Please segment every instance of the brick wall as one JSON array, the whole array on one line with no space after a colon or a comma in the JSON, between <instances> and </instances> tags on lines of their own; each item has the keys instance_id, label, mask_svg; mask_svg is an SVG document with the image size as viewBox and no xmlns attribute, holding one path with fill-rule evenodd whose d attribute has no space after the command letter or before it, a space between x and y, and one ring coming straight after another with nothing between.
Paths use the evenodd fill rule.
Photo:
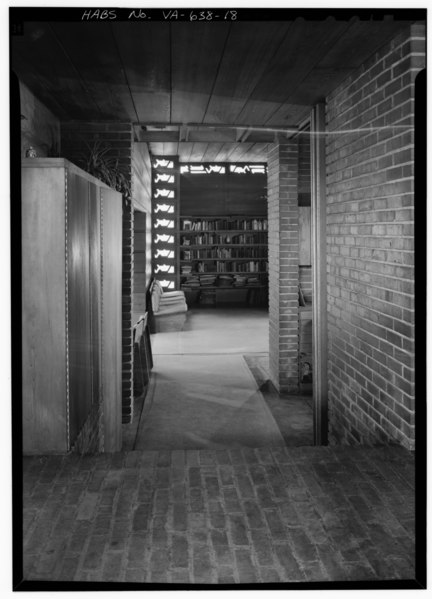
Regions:
<instances>
[{"instance_id":1,"label":"brick wall","mask_svg":"<svg viewBox=\"0 0 432 599\"><path fill-rule=\"evenodd\" d=\"M93 144L97 140L111 148L109 155L119 160L119 169L131 183L132 181L132 144L133 138L132 125L128 123L67 121L61 123L61 156L80 166L83 166L82 160L83 156ZM124 206L123 213L123 252L122 297L122 410L124 423L130 422L133 416L133 372L132 305L133 283L132 277L133 269L133 209Z\"/></svg>"},{"instance_id":2,"label":"brick wall","mask_svg":"<svg viewBox=\"0 0 432 599\"><path fill-rule=\"evenodd\" d=\"M133 250L134 230L134 211L131 205L123 208L123 245L122 268L122 423L128 423L132 422L133 416L133 360L134 354L133 349L133 328L134 324L132 311L133 307L133 298L134 288L133 284L134 258Z\"/></svg>"},{"instance_id":3,"label":"brick wall","mask_svg":"<svg viewBox=\"0 0 432 599\"><path fill-rule=\"evenodd\" d=\"M414 230L413 156L414 82L416 74L424 65L424 27L414 25L379 51L327 98L327 227L329 370L329 440L334 443L399 443L408 448L414 448Z\"/></svg>"},{"instance_id":4,"label":"brick wall","mask_svg":"<svg viewBox=\"0 0 432 599\"><path fill-rule=\"evenodd\" d=\"M297 192L298 174L298 141L294 140L286 144L272 146L268 156L268 209L269 231L269 342L270 374L272 382L280 392L298 392L299 371L298 352L298 200Z\"/></svg>"}]
</instances>

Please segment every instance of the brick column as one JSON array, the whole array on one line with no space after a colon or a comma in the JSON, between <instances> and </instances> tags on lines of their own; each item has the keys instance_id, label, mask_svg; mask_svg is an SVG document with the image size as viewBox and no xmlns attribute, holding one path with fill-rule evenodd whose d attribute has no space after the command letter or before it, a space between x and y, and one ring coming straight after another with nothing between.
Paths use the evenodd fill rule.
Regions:
<instances>
[{"instance_id":1,"label":"brick column","mask_svg":"<svg viewBox=\"0 0 432 599\"><path fill-rule=\"evenodd\" d=\"M298 180L298 140L293 140L283 144L275 144L270 151L268 158L268 208L269 230L269 310L270 334L269 345L270 377L278 392L299 393L298 326L298 196L297 192Z\"/></svg>"},{"instance_id":2,"label":"brick column","mask_svg":"<svg viewBox=\"0 0 432 599\"><path fill-rule=\"evenodd\" d=\"M122 423L132 423L133 415L133 333L132 309L133 287L134 253L133 236L134 238L134 212L132 207L129 205L123 207L123 234L122 277Z\"/></svg>"}]
</instances>

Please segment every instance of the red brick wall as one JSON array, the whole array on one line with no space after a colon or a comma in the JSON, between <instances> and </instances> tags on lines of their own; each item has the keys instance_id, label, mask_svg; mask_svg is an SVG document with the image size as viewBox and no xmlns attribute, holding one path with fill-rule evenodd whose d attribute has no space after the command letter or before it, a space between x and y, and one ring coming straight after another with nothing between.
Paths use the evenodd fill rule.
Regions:
<instances>
[{"instance_id":1,"label":"red brick wall","mask_svg":"<svg viewBox=\"0 0 432 599\"><path fill-rule=\"evenodd\" d=\"M282 145L274 145L268 154L268 210L269 232L269 321L270 335L269 344L270 374L272 382L280 392L298 392L299 373L298 350L298 199L297 191L298 177L298 141L294 140Z\"/></svg>"},{"instance_id":2,"label":"red brick wall","mask_svg":"<svg viewBox=\"0 0 432 599\"><path fill-rule=\"evenodd\" d=\"M61 156L82 167L82 155L89 150L86 144L92 146L95 140L99 140L103 145L107 145L112 148L111 156L119 159L119 167L128 180L132 182L132 148L133 138L132 125L128 123L71 121L61 123ZM129 207L123 207L123 269L122 292L122 410L124 423L130 422L133 416L133 371L132 304L133 282L132 278L133 268L133 210Z\"/></svg>"},{"instance_id":3,"label":"red brick wall","mask_svg":"<svg viewBox=\"0 0 432 599\"><path fill-rule=\"evenodd\" d=\"M414 82L416 74L424 65L424 26L414 25L378 52L327 98L327 228L329 368L329 426L330 442L349 443L399 443L409 448L414 448L414 229L413 156Z\"/></svg>"}]
</instances>

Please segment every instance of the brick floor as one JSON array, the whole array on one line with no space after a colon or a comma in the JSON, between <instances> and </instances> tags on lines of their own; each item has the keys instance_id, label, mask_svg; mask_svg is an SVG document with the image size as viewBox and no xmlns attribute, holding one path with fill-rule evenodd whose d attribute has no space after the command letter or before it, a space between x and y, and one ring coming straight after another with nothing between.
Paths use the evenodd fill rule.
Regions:
<instances>
[{"instance_id":1,"label":"brick floor","mask_svg":"<svg viewBox=\"0 0 432 599\"><path fill-rule=\"evenodd\" d=\"M24 458L24 580L212 584L270 583L414 579L414 458L402 448L332 447L286 448L268 449L125 452L111 455Z\"/></svg>"}]
</instances>

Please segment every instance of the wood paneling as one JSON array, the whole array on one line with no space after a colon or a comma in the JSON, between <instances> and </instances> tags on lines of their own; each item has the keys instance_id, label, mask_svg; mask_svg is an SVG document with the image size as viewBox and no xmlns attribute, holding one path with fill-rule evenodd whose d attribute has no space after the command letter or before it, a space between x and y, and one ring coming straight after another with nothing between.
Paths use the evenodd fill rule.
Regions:
<instances>
[{"instance_id":1,"label":"wood paneling","mask_svg":"<svg viewBox=\"0 0 432 599\"><path fill-rule=\"evenodd\" d=\"M227 187L227 177L222 175L215 174L203 175L195 175L185 174L180 176L180 214L183 215L218 215L226 213L226 199L228 194Z\"/></svg>"},{"instance_id":2,"label":"wood paneling","mask_svg":"<svg viewBox=\"0 0 432 599\"><path fill-rule=\"evenodd\" d=\"M24 36L15 36L13 40L12 53L13 67L19 77L37 97L41 101L59 118L66 118L73 113L77 119L99 118L99 109L92 96L86 90L79 72L73 67L73 58L66 55L58 40L54 34L49 23L40 23L24 22ZM78 33L77 27L72 27L76 37ZM93 54L88 47L89 55Z\"/></svg>"},{"instance_id":3,"label":"wood paneling","mask_svg":"<svg viewBox=\"0 0 432 599\"><path fill-rule=\"evenodd\" d=\"M240 143L236 145L233 150L230 154L230 161L236 162L244 161L244 157L248 157L248 152L253 146L253 144L249 142L244 143Z\"/></svg>"},{"instance_id":4,"label":"wood paneling","mask_svg":"<svg viewBox=\"0 0 432 599\"><path fill-rule=\"evenodd\" d=\"M178 155L178 142L164 142L163 145L163 155L166 156L174 156Z\"/></svg>"},{"instance_id":5,"label":"wood paneling","mask_svg":"<svg viewBox=\"0 0 432 599\"><path fill-rule=\"evenodd\" d=\"M198 162L202 161L202 157L206 152L209 145L208 143L204 142L195 142L193 145L192 150L190 154L189 160L192 162Z\"/></svg>"},{"instance_id":6,"label":"wood paneling","mask_svg":"<svg viewBox=\"0 0 432 599\"><path fill-rule=\"evenodd\" d=\"M48 23L40 22L24 22L24 35L12 36L12 65L18 76L55 115L63 119L136 119L143 124L172 123L203 123L218 124L292 126L301 122L312 104L317 102L367 59L390 38L408 26L410 22L391 19L356 20L354 8L351 15L342 19L298 19L275 22L182 22L132 21Z\"/></svg>"},{"instance_id":7,"label":"wood paneling","mask_svg":"<svg viewBox=\"0 0 432 599\"><path fill-rule=\"evenodd\" d=\"M112 114L116 114L118 120L134 121L138 119L119 54L112 50L115 43L112 33L112 29L109 22L83 22L80 27L79 34L80 43L76 44L76 33L69 23L52 23L51 27L66 55L70 57L74 68L79 74L85 90L93 99L98 109L100 119L110 118ZM92 48L92 60L89 60L89 48Z\"/></svg>"},{"instance_id":8,"label":"wood paneling","mask_svg":"<svg viewBox=\"0 0 432 599\"><path fill-rule=\"evenodd\" d=\"M194 143L190 142L181 142L183 143L179 143L179 149L178 147L179 155L179 161L182 162L187 162L191 161L191 157ZM157 156L156 152L155 153Z\"/></svg>"},{"instance_id":9,"label":"wood paneling","mask_svg":"<svg viewBox=\"0 0 432 599\"><path fill-rule=\"evenodd\" d=\"M103 354L103 368L104 418L104 451L109 452L120 451L122 440L121 431L122 411L121 378L121 342L122 332L121 328L122 316L121 311L122 299L122 238L119 225L122 220L122 211L121 196L113 190L104 188L102 192L102 235L103 239L102 252L103 283L102 288L103 318L102 324Z\"/></svg>"},{"instance_id":10,"label":"wood paneling","mask_svg":"<svg viewBox=\"0 0 432 599\"><path fill-rule=\"evenodd\" d=\"M268 143L254 143L250 142L240 143L228 142L224 143L220 142L181 142L176 145L177 152L167 151L170 149L168 144L153 142L149 144L151 153L154 155L165 156L178 155L180 163L197 162L267 162L267 155Z\"/></svg>"},{"instance_id":11,"label":"wood paneling","mask_svg":"<svg viewBox=\"0 0 432 599\"><path fill-rule=\"evenodd\" d=\"M89 258L90 262L90 307L91 329L91 358L92 380L92 403L99 403L102 399L102 391L101 387L102 383L100 375L101 365L101 316L102 312L101 303L101 231L100 208L100 188L93 183L89 182L89 248L90 254Z\"/></svg>"},{"instance_id":12,"label":"wood paneling","mask_svg":"<svg viewBox=\"0 0 432 599\"><path fill-rule=\"evenodd\" d=\"M205 162L211 162L215 161L217 156L222 148L223 142L217 142L215 143L209 143L200 161ZM190 153L188 159L186 160L183 159L184 157L182 149L182 144L180 144L179 150L180 162L186 162L190 160Z\"/></svg>"},{"instance_id":13,"label":"wood paneling","mask_svg":"<svg viewBox=\"0 0 432 599\"><path fill-rule=\"evenodd\" d=\"M68 305L69 359L69 413L70 417L69 434L70 446L74 442L90 410L92 402L92 382L91 369L92 359L90 301L89 201L88 182L74 173L68 172L68 179L68 288L69 292Z\"/></svg>"},{"instance_id":14,"label":"wood paneling","mask_svg":"<svg viewBox=\"0 0 432 599\"><path fill-rule=\"evenodd\" d=\"M311 208L306 206L299 206L299 265L306 266L311 265Z\"/></svg>"},{"instance_id":15,"label":"wood paneling","mask_svg":"<svg viewBox=\"0 0 432 599\"><path fill-rule=\"evenodd\" d=\"M35 169L23 167L22 174L22 359L23 451L27 454L67 451L68 447L66 432L66 306L65 301L59 301L64 295L66 281L65 258L65 183L64 170L57 168L46 169L44 181Z\"/></svg>"},{"instance_id":16,"label":"wood paneling","mask_svg":"<svg viewBox=\"0 0 432 599\"><path fill-rule=\"evenodd\" d=\"M31 146L36 150L38 156L45 156L50 155L55 152L60 148L60 123L56 117L35 97L25 85L21 83L19 87L20 95L21 113L25 118L21 119L21 157L25 157L27 149Z\"/></svg>"},{"instance_id":17,"label":"wood paneling","mask_svg":"<svg viewBox=\"0 0 432 599\"><path fill-rule=\"evenodd\" d=\"M250 149L247 154L247 159L253 162L257 161L258 162L267 162L267 157L271 144L267 143L255 143ZM242 160L245 161L245 155Z\"/></svg>"},{"instance_id":18,"label":"wood paneling","mask_svg":"<svg viewBox=\"0 0 432 599\"><path fill-rule=\"evenodd\" d=\"M133 143L132 150L132 191L134 208L141 211L147 212L151 212L151 168L149 152L147 144L143 143Z\"/></svg>"},{"instance_id":19,"label":"wood paneling","mask_svg":"<svg viewBox=\"0 0 432 599\"><path fill-rule=\"evenodd\" d=\"M235 123L245 104L258 83L268 68L275 51L290 28L290 23L284 22L237 22L232 25L214 89L206 113L204 123Z\"/></svg>"},{"instance_id":20,"label":"wood paneling","mask_svg":"<svg viewBox=\"0 0 432 599\"><path fill-rule=\"evenodd\" d=\"M207 107L210 101L227 37L230 29L229 24L225 23L191 22L193 23L176 22L170 24L172 40L172 121L184 123L191 122L200 123L205 121Z\"/></svg>"},{"instance_id":21,"label":"wood paneling","mask_svg":"<svg viewBox=\"0 0 432 599\"><path fill-rule=\"evenodd\" d=\"M115 46L117 46L125 72L139 121L167 123L171 121L171 68L170 35L169 24L162 22L119 22L111 25L116 43L109 51L116 51Z\"/></svg>"},{"instance_id":22,"label":"wood paneling","mask_svg":"<svg viewBox=\"0 0 432 599\"><path fill-rule=\"evenodd\" d=\"M267 176L258 174L250 175L231 174L224 175L215 174L197 175L183 174L180 178L180 215L187 215L263 215L267 215L267 207L266 190Z\"/></svg>"}]
</instances>

